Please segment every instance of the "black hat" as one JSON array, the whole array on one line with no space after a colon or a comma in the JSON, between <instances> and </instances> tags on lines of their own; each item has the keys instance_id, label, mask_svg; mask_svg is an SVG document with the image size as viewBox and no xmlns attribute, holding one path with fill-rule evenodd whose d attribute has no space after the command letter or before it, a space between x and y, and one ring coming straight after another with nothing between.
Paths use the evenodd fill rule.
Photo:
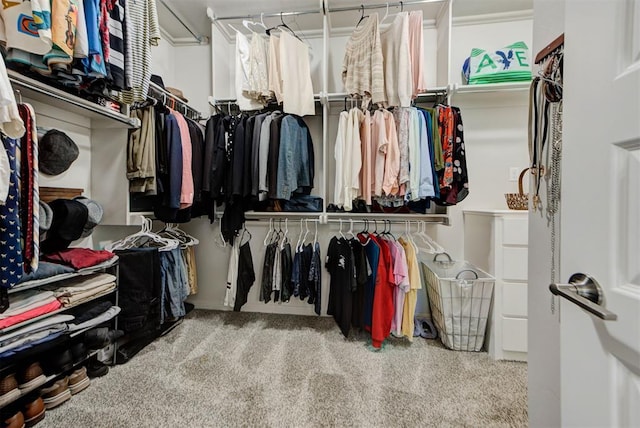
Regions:
<instances>
[{"instance_id":1,"label":"black hat","mask_svg":"<svg viewBox=\"0 0 640 428\"><path fill-rule=\"evenodd\" d=\"M79 156L79 150L74 141L61 131L53 129L47 132L39 141L39 168L42 173L49 175L57 175L67 170L70 166Z\"/></svg>"},{"instance_id":2,"label":"black hat","mask_svg":"<svg viewBox=\"0 0 640 428\"><path fill-rule=\"evenodd\" d=\"M88 219L88 209L86 205L79 201L66 199L59 199L52 201L49 205L53 212L53 218L50 229L47 233L47 238L41 245L43 252L47 253L61 250L67 248L72 241L79 239L82 235Z\"/></svg>"},{"instance_id":3,"label":"black hat","mask_svg":"<svg viewBox=\"0 0 640 428\"><path fill-rule=\"evenodd\" d=\"M149 80L163 89L165 89L165 88L162 77L158 75L152 74Z\"/></svg>"}]
</instances>

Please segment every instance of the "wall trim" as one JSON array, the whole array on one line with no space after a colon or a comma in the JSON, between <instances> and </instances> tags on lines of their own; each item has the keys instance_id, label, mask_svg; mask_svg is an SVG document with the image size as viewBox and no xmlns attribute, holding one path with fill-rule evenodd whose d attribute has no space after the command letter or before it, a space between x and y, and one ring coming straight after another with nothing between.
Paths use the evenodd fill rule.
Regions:
<instances>
[{"instance_id":1,"label":"wall trim","mask_svg":"<svg viewBox=\"0 0 640 428\"><path fill-rule=\"evenodd\" d=\"M527 10L504 12L476 15L454 17L452 20L452 25L454 26L475 25L516 21L533 19L533 9L527 9Z\"/></svg>"}]
</instances>

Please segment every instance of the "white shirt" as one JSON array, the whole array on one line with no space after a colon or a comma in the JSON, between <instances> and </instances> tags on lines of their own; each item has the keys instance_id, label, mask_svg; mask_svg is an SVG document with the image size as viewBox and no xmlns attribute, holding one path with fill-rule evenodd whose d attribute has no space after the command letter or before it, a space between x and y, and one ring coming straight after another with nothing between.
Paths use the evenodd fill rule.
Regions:
<instances>
[{"instance_id":1,"label":"white shirt","mask_svg":"<svg viewBox=\"0 0 640 428\"><path fill-rule=\"evenodd\" d=\"M25 132L24 124L19 114L12 86L9 81L4 61L0 57L0 130L6 135L11 138L21 138Z\"/></svg>"},{"instance_id":2,"label":"white shirt","mask_svg":"<svg viewBox=\"0 0 640 428\"><path fill-rule=\"evenodd\" d=\"M409 24L407 11L398 14L392 23L384 30L380 34L383 55L385 90L387 102L386 107L393 106L409 107L411 103L413 88L413 82L410 57L409 40Z\"/></svg>"},{"instance_id":3,"label":"white shirt","mask_svg":"<svg viewBox=\"0 0 640 428\"><path fill-rule=\"evenodd\" d=\"M336 206L343 207L344 191L343 180L344 182L343 169L344 154L346 139L347 123L349 115L346 111L342 111L339 116L338 129L334 148L335 170L334 197L333 201Z\"/></svg>"},{"instance_id":4,"label":"white shirt","mask_svg":"<svg viewBox=\"0 0 640 428\"><path fill-rule=\"evenodd\" d=\"M240 246L240 239L236 238L231 248L231 253L229 261L229 264L224 302L224 306L227 306L233 308L235 303L237 288L238 270Z\"/></svg>"},{"instance_id":5,"label":"white shirt","mask_svg":"<svg viewBox=\"0 0 640 428\"><path fill-rule=\"evenodd\" d=\"M315 105L311 77L309 59L309 47L304 43L285 31L280 35L280 68L282 80L282 84L283 112L302 116L315 114Z\"/></svg>"},{"instance_id":6,"label":"white shirt","mask_svg":"<svg viewBox=\"0 0 640 428\"><path fill-rule=\"evenodd\" d=\"M247 96L251 89L249 79L251 68L250 59L251 47L247 38L241 32L236 32L235 85L237 103L241 111L259 110L263 108L263 104Z\"/></svg>"}]
</instances>

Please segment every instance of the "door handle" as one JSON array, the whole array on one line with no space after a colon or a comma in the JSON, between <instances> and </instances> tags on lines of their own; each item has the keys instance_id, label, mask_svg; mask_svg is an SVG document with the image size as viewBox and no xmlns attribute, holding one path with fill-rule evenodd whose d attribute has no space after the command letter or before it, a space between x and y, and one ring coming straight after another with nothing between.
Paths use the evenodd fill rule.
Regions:
<instances>
[{"instance_id":1,"label":"door handle","mask_svg":"<svg viewBox=\"0 0 640 428\"><path fill-rule=\"evenodd\" d=\"M569 280L569 284L550 284L549 288L552 294L560 296L574 303L583 309L604 320L608 320L613 321L617 320L617 315L609 311L601 306L603 299L603 292L600 286L595 279L588 275L580 273L576 273L571 276Z\"/></svg>"}]
</instances>

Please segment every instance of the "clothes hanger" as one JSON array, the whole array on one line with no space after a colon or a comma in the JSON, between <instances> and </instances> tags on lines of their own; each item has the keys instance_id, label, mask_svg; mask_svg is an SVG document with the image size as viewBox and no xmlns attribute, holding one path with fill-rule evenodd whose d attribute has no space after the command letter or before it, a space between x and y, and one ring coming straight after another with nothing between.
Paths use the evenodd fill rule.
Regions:
<instances>
[{"instance_id":1,"label":"clothes hanger","mask_svg":"<svg viewBox=\"0 0 640 428\"><path fill-rule=\"evenodd\" d=\"M389 15L389 4L387 1L386 5L386 9L384 17L380 20L379 25L381 25Z\"/></svg>"},{"instance_id":2,"label":"clothes hanger","mask_svg":"<svg viewBox=\"0 0 640 428\"><path fill-rule=\"evenodd\" d=\"M315 230L314 237L313 246L314 252L317 243L318 227L318 221L314 221L315 225Z\"/></svg>"},{"instance_id":3,"label":"clothes hanger","mask_svg":"<svg viewBox=\"0 0 640 428\"><path fill-rule=\"evenodd\" d=\"M282 238L280 242L280 247L279 245L280 250L284 249L284 245L288 242L288 219L285 219L285 230Z\"/></svg>"},{"instance_id":4,"label":"clothes hanger","mask_svg":"<svg viewBox=\"0 0 640 428\"><path fill-rule=\"evenodd\" d=\"M342 220L340 217L339 222L339 233L340 237L346 240L346 236L343 234L342 229Z\"/></svg>"},{"instance_id":5,"label":"clothes hanger","mask_svg":"<svg viewBox=\"0 0 640 428\"><path fill-rule=\"evenodd\" d=\"M298 252L301 244L301 240L303 235L303 219L300 219L300 234L299 232L297 243L296 241L295 251Z\"/></svg>"},{"instance_id":6,"label":"clothes hanger","mask_svg":"<svg viewBox=\"0 0 640 428\"><path fill-rule=\"evenodd\" d=\"M305 219L305 233L300 246L300 251L302 251L304 246L304 244L309 233L310 232L308 226L308 219Z\"/></svg>"},{"instance_id":7,"label":"clothes hanger","mask_svg":"<svg viewBox=\"0 0 640 428\"><path fill-rule=\"evenodd\" d=\"M265 247L269 245L268 244L269 238L272 232L273 222L273 218L270 218L269 221L269 229L264 239L263 244Z\"/></svg>"},{"instance_id":8,"label":"clothes hanger","mask_svg":"<svg viewBox=\"0 0 640 428\"><path fill-rule=\"evenodd\" d=\"M248 229L246 228L246 224L243 228L243 231L240 237L240 245L243 245L249 242L252 238L252 236ZM244 243L242 242L245 237L245 235L248 235L248 239Z\"/></svg>"},{"instance_id":9,"label":"clothes hanger","mask_svg":"<svg viewBox=\"0 0 640 428\"><path fill-rule=\"evenodd\" d=\"M359 25L364 19L369 17L369 15L364 16L364 9L365 11L364 5L361 4L360 11L361 9L361 16L359 20L356 25L356 29Z\"/></svg>"},{"instance_id":10,"label":"clothes hanger","mask_svg":"<svg viewBox=\"0 0 640 428\"><path fill-rule=\"evenodd\" d=\"M303 42L301 38L284 22L283 17L283 12L280 12L280 17L281 23L273 27L266 29L266 31L267 35L271 35L271 31L278 29L285 29L293 36L300 41Z\"/></svg>"},{"instance_id":11,"label":"clothes hanger","mask_svg":"<svg viewBox=\"0 0 640 428\"><path fill-rule=\"evenodd\" d=\"M357 238L353 231L353 219L350 219L349 222L350 222L350 226L349 231L348 229L346 236L351 235L353 239L357 239Z\"/></svg>"}]
</instances>

